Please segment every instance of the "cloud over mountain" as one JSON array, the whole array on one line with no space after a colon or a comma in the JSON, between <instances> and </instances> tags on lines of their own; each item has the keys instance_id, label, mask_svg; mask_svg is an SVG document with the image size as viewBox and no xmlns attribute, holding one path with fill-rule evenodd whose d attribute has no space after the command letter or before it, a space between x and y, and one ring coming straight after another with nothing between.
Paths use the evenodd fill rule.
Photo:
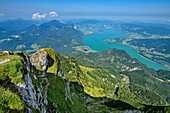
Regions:
<instances>
[{"instance_id":1,"label":"cloud over mountain","mask_svg":"<svg viewBox=\"0 0 170 113\"><path fill-rule=\"evenodd\" d=\"M56 12L52 11L49 13L50 17L55 17L59 15L56 13Z\"/></svg>"},{"instance_id":2,"label":"cloud over mountain","mask_svg":"<svg viewBox=\"0 0 170 113\"><path fill-rule=\"evenodd\" d=\"M59 15L54 11L49 12L47 15L46 13L42 14L38 13L34 13L32 16L32 19L40 19L53 17L57 17Z\"/></svg>"},{"instance_id":3,"label":"cloud over mountain","mask_svg":"<svg viewBox=\"0 0 170 113\"><path fill-rule=\"evenodd\" d=\"M46 18L47 13L46 15L45 13L41 15L40 13L36 13L32 15L32 19L39 19Z\"/></svg>"}]
</instances>

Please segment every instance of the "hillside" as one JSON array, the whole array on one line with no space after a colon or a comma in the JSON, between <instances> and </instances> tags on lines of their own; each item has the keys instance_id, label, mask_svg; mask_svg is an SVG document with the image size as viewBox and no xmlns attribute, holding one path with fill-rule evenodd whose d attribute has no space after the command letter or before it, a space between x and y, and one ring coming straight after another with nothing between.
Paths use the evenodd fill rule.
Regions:
<instances>
[{"instance_id":1,"label":"hillside","mask_svg":"<svg viewBox=\"0 0 170 113\"><path fill-rule=\"evenodd\" d=\"M24 28L21 30L13 32L5 33L0 33L2 34L0 38L0 50L20 51L24 51L29 54L31 54L42 48L53 48L55 51L70 55L73 55L76 50L72 47L80 46L84 46L83 42L83 38L84 34L81 32L75 29L73 24L64 24L56 20L53 20L47 23L44 23L38 26L34 25L34 24Z\"/></svg>"},{"instance_id":2,"label":"hillside","mask_svg":"<svg viewBox=\"0 0 170 113\"><path fill-rule=\"evenodd\" d=\"M170 44L170 38L164 38L160 39L134 39L130 41L126 42L138 51L139 53L140 54L145 57L162 65L165 67L170 68L170 47L169 42Z\"/></svg>"},{"instance_id":3,"label":"hillside","mask_svg":"<svg viewBox=\"0 0 170 113\"><path fill-rule=\"evenodd\" d=\"M141 64L136 60L129 57L128 54L123 51L118 50L114 49L113 50L109 50L99 53L94 53L95 58L91 59L89 59L91 54L84 54L84 59L80 59L83 54L77 57L76 59L65 55L60 53L56 53L51 49L42 49L37 52L29 56L24 52L18 52L14 53L7 51L0 52L0 91L2 92L0 96L1 99L0 104L0 108L1 112L44 112L95 112L130 111L143 111L154 112L163 111L161 112L169 111L169 107L164 107L168 105L165 100L161 94L156 93L157 91L149 89L146 91L146 88L139 83L134 83L130 75L134 72L124 69L130 73L124 74L122 70L120 70L118 66L116 70L114 68L115 66L110 67L108 62L103 65L109 65L103 67L102 65L93 64L93 59L98 59L95 54L103 55L103 59L107 55L108 51L115 57L119 59L123 57L126 59L133 60L138 63L139 66L148 78L150 80L154 79L156 87L160 78L163 81L167 81L167 77L161 76L164 74L170 72L159 71L158 76L161 78L155 77L153 73L158 73L153 70L148 69L144 70L145 66ZM92 62L92 66L88 66L88 62ZM150 88L149 82L147 82L149 88ZM114 64L116 64L116 60L115 58ZM144 78L142 82L146 82ZM105 59L101 60L100 61L105 61ZM89 56L88 60L86 56ZM108 56L106 60L109 60Z\"/></svg>"},{"instance_id":4,"label":"hillside","mask_svg":"<svg viewBox=\"0 0 170 113\"><path fill-rule=\"evenodd\" d=\"M85 54L82 54L75 57L76 60L82 65L92 67L90 66L95 66L100 67L110 73L116 77L114 78L121 78L125 81L126 81L123 86L118 81L118 84L114 84L115 88L118 87L119 89L121 88L127 88L126 91L128 94L127 89L136 94L135 92L140 92L141 92L142 89L143 91L150 95L149 92L147 91L151 91L150 93L154 93L153 92L160 94L169 104L170 100L169 102L170 93L168 89L170 88L169 83L169 79L165 78L166 79L162 79L158 73L159 71L157 72L154 70L150 68L146 68L148 67L135 59L130 57L125 51L116 49L112 49L101 52ZM142 94L138 93L141 95L138 97L133 97L133 95L130 97L137 101L146 103L150 104L153 102L144 99L146 95L144 94ZM164 71L168 76L170 72L168 71ZM156 93L155 97L157 95ZM165 103L163 101L161 102ZM110 77L113 78L115 77ZM135 87L135 91L134 89Z\"/></svg>"}]
</instances>

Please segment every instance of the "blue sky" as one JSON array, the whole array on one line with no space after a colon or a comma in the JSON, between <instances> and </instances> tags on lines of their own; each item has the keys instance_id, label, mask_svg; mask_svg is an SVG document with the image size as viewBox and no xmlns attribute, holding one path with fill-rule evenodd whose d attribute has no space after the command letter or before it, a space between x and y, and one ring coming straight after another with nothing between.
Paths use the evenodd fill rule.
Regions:
<instances>
[{"instance_id":1,"label":"blue sky","mask_svg":"<svg viewBox=\"0 0 170 113\"><path fill-rule=\"evenodd\" d=\"M0 18L24 18L31 19L33 14L37 14L40 18L36 18L41 20L41 15L44 15L44 18L50 18L50 17L49 13L52 11L57 13L58 17L67 16L124 16L143 17L147 17L158 18L156 17L163 18L169 18L170 14L170 0L0 0Z\"/></svg>"}]
</instances>

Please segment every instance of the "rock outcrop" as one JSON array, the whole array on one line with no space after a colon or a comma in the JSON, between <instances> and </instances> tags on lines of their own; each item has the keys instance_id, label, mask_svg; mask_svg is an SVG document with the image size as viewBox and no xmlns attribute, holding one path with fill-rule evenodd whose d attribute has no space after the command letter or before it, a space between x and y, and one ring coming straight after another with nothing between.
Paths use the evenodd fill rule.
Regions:
<instances>
[{"instance_id":1,"label":"rock outcrop","mask_svg":"<svg viewBox=\"0 0 170 113\"><path fill-rule=\"evenodd\" d=\"M25 68L29 71L25 72L23 71L24 76L23 74L24 83L21 84L21 83L16 84L16 86L22 97L23 102L27 105L26 112L31 113L33 107L33 110L38 111L42 113L46 113L47 111L47 110L46 106L48 105L47 96L47 90L49 83L46 82L48 82L48 78L46 78L47 68L48 70L48 65L53 65L48 63L52 62L55 63L56 59L51 58L52 54L55 55L54 51L51 49L42 49L37 52L33 54L30 56L24 58L24 57L25 56L20 54L20 56L27 60L24 62L24 68ZM45 83L47 84L45 87L41 84ZM48 54L49 51L51 51L51 54ZM49 60L54 60L49 62L48 62Z\"/></svg>"},{"instance_id":2,"label":"rock outcrop","mask_svg":"<svg viewBox=\"0 0 170 113\"><path fill-rule=\"evenodd\" d=\"M31 55L30 58L31 64L37 68L38 69L42 71L46 69L47 67L48 61L47 56L48 58L48 54L45 52L47 51L41 50Z\"/></svg>"}]
</instances>

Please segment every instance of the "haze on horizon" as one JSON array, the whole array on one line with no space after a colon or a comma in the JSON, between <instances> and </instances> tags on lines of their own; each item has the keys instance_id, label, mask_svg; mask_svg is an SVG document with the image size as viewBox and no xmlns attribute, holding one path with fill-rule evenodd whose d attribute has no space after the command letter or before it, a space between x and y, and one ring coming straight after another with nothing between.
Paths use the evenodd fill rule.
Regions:
<instances>
[{"instance_id":1,"label":"haze on horizon","mask_svg":"<svg viewBox=\"0 0 170 113\"><path fill-rule=\"evenodd\" d=\"M67 17L73 17L77 18L82 17L109 17L113 18L118 17L122 17L132 19L130 18L151 19L167 21L170 21L170 0L26 0L28 1L22 0L0 0L0 20L5 19L14 19L18 18L29 19L37 19L35 20L45 19Z\"/></svg>"}]
</instances>

